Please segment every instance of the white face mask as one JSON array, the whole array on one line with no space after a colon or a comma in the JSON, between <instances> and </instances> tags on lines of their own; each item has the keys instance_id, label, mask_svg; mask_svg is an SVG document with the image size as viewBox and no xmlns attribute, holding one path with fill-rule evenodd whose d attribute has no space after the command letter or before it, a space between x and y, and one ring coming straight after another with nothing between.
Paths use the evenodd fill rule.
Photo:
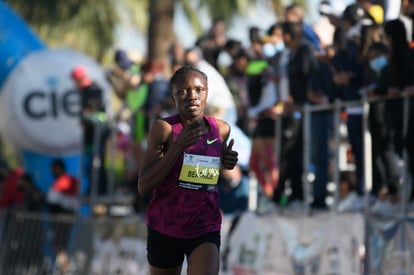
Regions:
<instances>
[{"instance_id":1,"label":"white face mask","mask_svg":"<svg viewBox=\"0 0 414 275\"><path fill-rule=\"evenodd\" d=\"M283 42L278 42L277 44L273 44L269 43L264 45L263 50L264 55L267 57L271 57L280 52L284 50L285 46Z\"/></svg>"},{"instance_id":2,"label":"white face mask","mask_svg":"<svg viewBox=\"0 0 414 275\"><path fill-rule=\"evenodd\" d=\"M278 42L275 46L276 51L279 52L283 51L285 47L284 42L282 41L280 42Z\"/></svg>"},{"instance_id":3,"label":"white face mask","mask_svg":"<svg viewBox=\"0 0 414 275\"><path fill-rule=\"evenodd\" d=\"M388 62L386 57L383 55L381 55L371 60L369 64L372 70L374 70L377 74L381 72L382 69L386 66Z\"/></svg>"},{"instance_id":4,"label":"white face mask","mask_svg":"<svg viewBox=\"0 0 414 275\"><path fill-rule=\"evenodd\" d=\"M277 53L275 48L273 44L269 43L263 46L263 53L265 56L265 57L269 58L273 56Z\"/></svg>"}]
</instances>

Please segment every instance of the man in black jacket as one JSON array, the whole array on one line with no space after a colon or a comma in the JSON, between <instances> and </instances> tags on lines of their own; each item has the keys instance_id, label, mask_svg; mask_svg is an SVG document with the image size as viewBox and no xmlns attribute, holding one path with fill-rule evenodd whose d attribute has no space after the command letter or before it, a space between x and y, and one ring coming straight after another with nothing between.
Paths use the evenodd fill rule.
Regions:
<instances>
[{"instance_id":1,"label":"man in black jacket","mask_svg":"<svg viewBox=\"0 0 414 275\"><path fill-rule=\"evenodd\" d=\"M74 67L71 73L71 76L80 94L81 102L81 122L83 130L83 144L84 162L83 167L88 177L89 183L89 187L86 194L90 195L92 190L96 190L96 194L102 195L106 193L107 189L106 182L106 175L104 166L105 156L105 146L109 134L108 129L106 126L106 112L104 94L101 88L97 84L89 75L85 67L79 65Z\"/></svg>"},{"instance_id":2,"label":"man in black jacket","mask_svg":"<svg viewBox=\"0 0 414 275\"><path fill-rule=\"evenodd\" d=\"M287 202L302 201L304 197L302 180L303 168L303 148L302 125L302 116L301 107L307 102L307 93L309 92L313 74L318 70L318 63L311 45L304 39L302 24L298 23L286 22L283 25L283 37L285 45L290 51L288 67L289 98L284 107L284 116L282 120L282 145L279 183L274 195L274 201L279 202L284 194L286 182L290 182L291 192Z\"/></svg>"}]
</instances>

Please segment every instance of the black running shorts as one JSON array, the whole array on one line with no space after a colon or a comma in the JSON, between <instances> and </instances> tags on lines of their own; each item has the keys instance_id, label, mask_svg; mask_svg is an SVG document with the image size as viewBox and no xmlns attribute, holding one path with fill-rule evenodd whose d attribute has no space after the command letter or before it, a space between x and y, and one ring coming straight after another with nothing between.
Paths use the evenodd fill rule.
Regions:
<instances>
[{"instance_id":1,"label":"black running shorts","mask_svg":"<svg viewBox=\"0 0 414 275\"><path fill-rule=\"evenodd\" d=\"M189 239L181 239L168 236L158 232L148 227L147 250L147 258L150 265L159 268L171 268L176 267L182 264L186 254L187 258L198 246L204 243L214 243L220 250L220 233L219 231L207 233L197 237Z\"/></svg>"}]
</instances>

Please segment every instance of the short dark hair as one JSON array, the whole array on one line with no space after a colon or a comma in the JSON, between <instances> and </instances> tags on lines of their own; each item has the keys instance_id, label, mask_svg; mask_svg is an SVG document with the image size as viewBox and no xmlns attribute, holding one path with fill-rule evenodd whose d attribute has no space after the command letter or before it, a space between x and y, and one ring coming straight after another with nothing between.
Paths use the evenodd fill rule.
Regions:
<instances>
[{"instance_id":1,"label":"short dark hair","mask_svg":"<svg viewBox=\"0 0 414 275\"><path fill-rule=\"evenodd\" d=\"M224 22L225 24L225 18L223 17L215 17L215 19L214 17L212 21L213 25L214 25L218 23Z\"/></svg>"},{"instance_id":2,"label":"short dark hair","mask_svg":"<svg viewBox=\"0 0 414 275\"><path fill-rule=\"evenodd\" d=\"M261 40L260 34L260 30L257 26L253 26L249 28L249 38L250 42L257 42Z\"/></svg>"},{"instance_id":3,"label":"short dark hair","mask_svg":"<svg viewBox=\"0 0 414 275\"><path fill-rule=\"evenodd\" d=\"M275 23L271 25L268 29L266 33L266 34L270 36L271 35L272 35L276 28L277 29L282 29L283 32L282 24L280 23Z\"/></svg>"},{"instance_id":4,"label":"short dark hair","mask_svg":"<svg viewBox=\"0 0 414 275\"><path fill-rule=\"evenodd\" d=\"M225 43L224 48L225 49L229 49L240 48L241 46L241 42L238 40L234 39L230 39Z\"/></svg>"},{"instance_id":5,"label":"short dark hair","mask_svg":"<svg viewBox=\"0 0 414 275\"><path fill-rule=\"evenodd\" d=\"M344 182L348 183L351 188L354 189L355 187L355 173L353 171L347 170L345 170L340 172L340 182Z\"/></svg>"},{"instance_id":6,"label":"short dark hair","mask_svg":"<svg viewBox=\"0 0 414 275\"><path fill-rule=\"evenodd\" d=\"M62 169L63 170L67 169L66 168L65 164L62 159L54 159L53 161L52 159L51 166L56 167L58 167Z\"/></svg>"},{"instance_id":7,"label":"short dark hair","mask_svg":"<svg viewBox=\"0 0 414 275\"><path fill-rule=\"evenodd\" d=\"M283 33L290 35L293 40L298 40L302 39L303 35L303 26L301 23L291 22L284 22L282 25Z\"/></svg>"},{"instance_id":8,"label":"short dark hair","mask_svg":"<svg viewBox=\"0 0 414 275\"><path fill-rule=\"evenodd\" d=\"M33 183L33 179L32 175L28 173L24 173L21 177L21 179L27 182L32 183Z\"/></svg>"},{"instance_id":9,"label":"short dark hair","mask_svg":"<svg viewBox=\"0 0 414 275\"><path fill-rule=\"evenodd\" d=\"M185 65L176 70L170 80L170 87L172 88L173 85L180 80L189 72L195 72L199 73L207 82L207 75L203 72L195 67L189 65Z\"/></svg>"}]
</instances>

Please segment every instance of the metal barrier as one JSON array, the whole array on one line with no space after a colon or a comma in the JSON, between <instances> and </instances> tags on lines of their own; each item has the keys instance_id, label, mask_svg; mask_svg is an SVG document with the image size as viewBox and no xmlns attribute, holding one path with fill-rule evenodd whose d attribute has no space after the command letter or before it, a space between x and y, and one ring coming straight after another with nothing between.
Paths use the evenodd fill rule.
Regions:
<instances>
[{"instance_id":1,"label":"metal barrier","mask_svg":"<svg viewBox=\"0 0 414 275\"><path fill-rule=\"evenodd\" d=\"M44 215L35 213L15 212L4 212L2 216L3 231L1 236L0 271L1 274L56 274L56 270L69 268L64 266L70 251L69 246L75 217L55 216Z\"/></svg>"},{"instance_id":2,"label":"metal barrier","mask_svg":"<svg viewBox=\"0 0 414 275\"><path fill-rule=\"evenodd\" d=\"M0 244L2 248L0 252L0 274L15 275L47 275L64 274L68 275L117 274L134 274L125 270L131 270L137 274L144 274L147 267L145 253L145 244L146 229L143 217L137 216L120 218L112 217L99 218L58 215L12 211L5 211L0 214L0 221L1 235Z\"/></svg>"},{"instance_id":3,"label":"metal barrier","mask_svg":"<svg viewBox=\"0 0 414 275\"><path fill-rule=\"evenodd\" d=\"M371 151L371 139L368 120L369 108L370 103L387 100L396 99L397 97L386 97L365 98L355 101L346 101L336 100L333 104L315 105L305 104L300 111L302 117L303 137L303 187L306 207L308 207L311 200L310 188L311 182L309 177L311 173L310 168L311 159L310 158L311 114L314 112L328 111L327 110L333 111L333 138L335 150L334 155L334 171L332 179L336 186L334 205L338 202L338 191L340 168L340 154L339 149L341 141L340 127L341 123L341 109L348 107L363 106L363 136L365 153L364 156L364 165L369 169L365 169L364 179L365 185L365 193L370 193L372 186L372 177L371 170L372 166ZM283 129L281 115L275 120L276 134L275 147L278 157L278 162L283 161L281 158L281 149L283 146L281 137ZM403 180L405 189L400 191L403 199L404 197L404 202L402 209L406 212L407 193L411 190L412 184L406 164L405 166ZM408 113L410 96L403 95L399 97L404 99L404 112L402 120L404 123L404 134L406 133L408 125ZM405 149L403 158L405 165L407 162L407 153Z\"/></svg>"},{"instance_id":4,"label":"metal barrier","mask_svg":"<svg viewBox=\"0 0 414 275\"><path fill-rule=\"evenodd\" d=\"M147 274L146 252L145 248L146 230L144 216L112 217L103 217L61 216L42 213L33 213L13 211L0 212L0 274L13 275L35 275L74 274L85 275L118 274ZM414 232L411 228L414 223L407 213L407 194L409 190L409 176L406 168L404 174L403 197L401 211L392 218L392 229L389 221L383 222L374 220L368 211L368 206L364 212L365 224L365 274L377 274L368 272L372 270L380 270L383 266L378 254L378 247L385 256L388 251L382 239L385 233L389 238L385 240L394 247L399 246L392 256L398 261L405 263L401 270L412 270L411 261L414 255L411 243ZM339 132L340 112L343 107L364 105L364 142L369 145L369 133L367 121L370 99L354 102L343 102L337 101L333 104L321 106L304 106L302 111L303 115L304 152L303 165L304 169L303 182L308 197L310 190L309 172L310 155L309 140L311 128L309 119L312 112L327 110L334 110L334 135L335 144L339 144L340 136ZM333 159L336 163L333 179L338 188L339 182L339 145ZM372 181L369 169L365 169L366 191L370 192L369 185ZM280 137L281 131L277 131L278 137L277 143L278 149L282 146ZM305 207L305 213L309 213L309 199L307 196ZM404 113L405 130L406 132L408 114ZM366 154L365 165L370 165L369 154ZM277 126L281 130L280 120L276 120ZM333 217L337 211L331 211ZM395 229L400 226L397 235ZM338 197L338 192L335 196L336 203ZM408 97L405 102L407 108Z\"/></svg>"},{"instance_id":5,"label":"metal barrier","mask_svg":"<svg viewBox=\"0 0 414 275\"><path fill-rule=\"evenodd\" d=\"M359 275L363 269L366 274L414 274L414 216L405 220L390 218L383 219L370 217L367 221L362 213L343 213L335 216L328 212L320 212L310 216L298 213L275 215L256 215L248 210L239 217L224 216L222 231L222 266L221 275L241 274L243 270L250 271L255 270L257 274L299 274L324 274ZM146 225L142 216L120 217L102 217L51 216L47 214L6 211L0 213L0 244L2 248L0 252L0 275L112 275L116 274L131 275L149 275L146 257ZM364 243L368 243L372 253L364 254ZM402 237L405 241L405 247L398 246ZM368 226L370 234L364 234L364 226ZM316 266L320 273L311 273ZM186 274L185 263L181 274Z\"/></svg>"},{"instance_id":6,"label":"metal barrier","mask_svg":"<svg viewBox=\"0 0 414 275\"><path fill-rule=\"evenodd\" d=\"M372 168L371 145L371 138L368 119L370 103L387 100L396 99L396 97L386 97L368 98L364 97L360 100L356 101L344 101L336 100L333 104L319 105L313 105L305 104L301 110L302 115L303 139L303 173L302 177L303 181L304 199L304 212L310 215L311 211L310 205L311 199L311 173L310 169L311 157L310 149L311 123L311 116L313 112L317 112L329 110L333 111L334 122L333 133L333 139L335 148L334 157L334 171L332 179L336 187L335 191L333 204L330 211L335 215L337 206L339 199L339 183L340 167L339 163L340 155L340 138L341 110L347 107L362 106L363 110L362 116L363 122L362 135L364 148L364 188L365 194L364 199L365 203L364 214L366 221L373 216L372 215L369 208L370 200L369 196L372 189ZM410 219L408 215L408 204L409 196L412 186L412 180L409 175L407 164L408 158L405 147L403 153L404 168L402 189L400 190L401 204L400 211L390 217L402 222L408 221ZM398 98L403 98L404 106L404 111L402 119L403 123L403 135L405 136L408 126L408 113L410 101L410 96L402 95ZM281 118L276 119L276 147L279 157L279 164L282 160L280 154L283 145L281 141L282 129ZM370 267L370 250L372 244L368 243L372 228L366 223L365 229L366 241L366 261L365 266ZM401 253L410 253L406 244L406 234L404 229L399 236L400 241L399 244ZM364 274L370 274L368 268Z\"/></svg>"}]
</instances>

